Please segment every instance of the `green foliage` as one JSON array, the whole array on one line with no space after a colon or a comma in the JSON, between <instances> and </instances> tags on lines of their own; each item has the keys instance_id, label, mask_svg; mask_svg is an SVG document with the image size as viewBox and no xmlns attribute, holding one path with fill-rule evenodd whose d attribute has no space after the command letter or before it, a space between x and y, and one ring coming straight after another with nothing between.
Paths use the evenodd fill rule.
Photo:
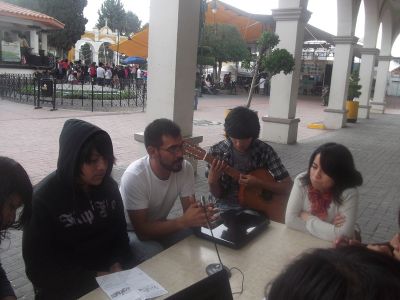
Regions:
<instances>
[{"instance_id":1,"label":"green foliage","mask_svg":"<svg viewBox=\"0 0 400 300\"><path fill-rule=\"evenodd\" d=\"M285 75L289 74L293 71L295 63L293 56L285 49L277 49L272 50L269 55L262 58L261 63L260 70L265 72L271 77L283 71Z\"/></svg>"},{"instance_id":2,"label":"green foliage","mask_svg":"<svg viewBox=\"0 0 400 300\"><path fill-rule=\"evenodd\" d=\"M266 73L269 78L283 71L285 75L286 75L293 71L295 65L295 61L293 56L285 49L274 48L279 44L279 36L272 32L264 31L261 35L258 41L258 55L253 55L254 63L254 68L253 77L246 106L250 107L253 94L256 84L257 77L259 76L259 73ZM251 65L250 61L246 61L244 65L250 66Z\"/></svg>"},{"instance_id":3,"label":"green foliage","mask_svg":"<svg viewBox=\"0 0 400 300\"><path fill-rule=\"evenodd\" d=\"M121 31L121 30L125 24L125 11L123 5L120 0L105 0L98 11L98 17L99 15L98 21L96 25L97 28L101 28L105 26L107 18L107 24L109 28L113 31L117 29Z\"/></svg>"},{"instance_id":4,"label":"green foliage","mask_svg":"<svg viewBox=\"0 0 400 300\"><path fill-rule=\"evenodd\" d=\"M107 25L113 31L117 30L127 36L131 35L130 34L138 32L141 28L141 22L136 14L131 11L126 12L121 1L122 0L105 0L102 5L98 13L98 21L96 25L97 28L101 28L105 26L107 18Z\"/></svg>"},{"instance_id":5,"label":"green foliage","mask_svg":"<svg viewBox=\"0 0 400 300\"><path fill-rule=\"evenodd\" d=\"M226 24L218 24L214 25L206 25L205 27L203 41L202 46L206 46L212 49L212 55L215 59L219 63L231 61L235 62L240 61L246 58L249 54L246 43L245 42L238 31L234 26Z\"/></svg>"},{"instance_id":6,"label":"green foliage","mask_svg":"<svg viewBox=\"0 0 400 300\"><path fill-rule=\"evenodd\" d=\"M80 58L87 66L91 64L92 62L92 51L89 43L86 43L81 47L80 52Z\"/></svg>"},{"instance_id":7,"label":"green foliage","mask_svg":"<svg viewBox=\"0 0 400 300\"><path fill-rule=\"evenodd\" d=\"M34 10L48 15L55 18L65 24L64 30L52 32L48 35L48 42L50 46L67 51L72 47L85 31L85 27L87 20L83 15L83 10L87 4L87 0L7 0L7 2L13 3L19 6Z\"/></svg>"},{"instance_id":8,"label":"green foliage","mask_svg":"<svg viewBox=\"0 0 400 300\"><path fill-rule=\"evenodd\" d=\"M353 71L349 78L348 94L347 99L351 101L353 101L354 98L358 98L361 94L360 89L361 91L362 86L358 84L360 79L358 71Z\"/></svg>"},{"instance_id":9,"label":"green foliage","mask_svg":"<svg viewBox=\"0 0 400 300\"><path fill-rule=\"evenodd\" d=\"M263 55L267 50L272 49L279 44L279 36L273 33L268 31L264 31L257 42L259 48L259 52Z\"/></svg>"},{"instance_id":10,"label":"green foliage","mask_svg":"<svg viewBox=\"0 0 400 300\"><path fill-rule=\"evenodd\" d=\"M128 36L139 31L141 27L141 22L138 17L137 15L130 11L127 11L125 17L125 28L122 28L122 30L126 32L126 36Z\"/></svg>"},{"instance_id":11,"label":"green foliage","mask_svg":"<svg viewBox=\"0 0 400 300\"><path fill-rule=\"evenodd\" d=\"M197 58L197 64L200 65L206 65L211 66L215 65L215 58L213 55L212 49L210 47L206 46L200 46L198 47Z\"/></svg>"}]
</instances>

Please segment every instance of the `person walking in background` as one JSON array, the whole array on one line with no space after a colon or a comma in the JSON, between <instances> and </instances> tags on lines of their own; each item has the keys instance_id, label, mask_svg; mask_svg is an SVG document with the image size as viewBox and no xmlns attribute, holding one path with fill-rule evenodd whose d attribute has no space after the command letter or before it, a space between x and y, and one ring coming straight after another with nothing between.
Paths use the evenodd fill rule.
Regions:
<instances>
[{"instance_id":1,"label":"person walking in background","mask_svg":"<svg viewBox=\"0 0 400 300\"><path fill-rule=\"evenodd\" d=\"M101 61L98 66L96 71L97 83L98 85L102 86L104 85L105 73L105 69L103 67L104 65Z\"/></svg>"},{"instance_id":2,"label":"person walking in background","mask_svg":"<svg viewBox=\"0 0 400 300\"><path fill-rule=\"evenodd\" d=\"M346 147L340 144L334 143L326 143L317 148L312 154L309 163L307 171L299 174L295 179L288 203L286 213L285 222L288 227L309 233L314 236L329 241L333 241L342 236L353 237L355 228L359 195L356 187L361 185L363 181L361 173L356 170L352 155Z\"/></svg>"},{"instance_id":3,"label":"person walking in background","mask_svg":"<svg viewBox=\"0 0 400 300\"><path fill-rule=\"evenodd\" d=\"M115 160L110 136L106 132L94 125L81 120L71 119L66 121L60 134L57 170L50 174L39 183L35 189L33 198L32 219L24 228L22 246L27 275L34 287L36 299L63 300L76 299L98 287L95 277L119 271L133 267L133 258L129 246L122 200L116 183L111 177L112 168Z\"/></svg>"},{"instance_id":4,"label":"person walking in background","mask_svg":"<svg viewBox=\"0 0 400 300\"><path fill-rule=\"evenodd\" d=\"M324 106L328 106L329 98L329 86L324 86L322 90L322 96L321 94L322 100L322 105Z\"/></svg>"},{"instance_id":5,"label":"person walking in background","mask_svg":"<svg viewBox=\"0 0 400 300\"><path fill-rule=\"evenodd\" d=\"M31 182L24 168L18 163L12 159L0 156L0 238L0 243L7 237L7 228L21 229L27 224L31 215L31 205L33 189ZM3 268L0 263L0 300L16 300L16 296ZM17 216L17 210L21 207L23 207Z\"/></svg>"}]
</instances>

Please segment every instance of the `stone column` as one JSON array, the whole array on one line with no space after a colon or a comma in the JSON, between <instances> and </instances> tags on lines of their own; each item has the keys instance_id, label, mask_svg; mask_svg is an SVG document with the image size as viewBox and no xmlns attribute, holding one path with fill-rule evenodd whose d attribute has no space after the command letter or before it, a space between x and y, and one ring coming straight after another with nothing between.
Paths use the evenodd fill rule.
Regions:
<instances>
[{"instance_id":1,"label":"stone column","mask_svg":"<svg viewBox=\"0 0 400 300\"><path fill-rule=\"evenodd\" d=\"M75 60L79 60L80 58L80 52L81 44L77 45L79 44L76 44L76 48L74 50L74 55L75 53L74 57L75 55ZM84 60L85 59L82 59L82 63Z\"/></svg>"},{"instance_id":2,"label":"stone column","mask_svg":"<svg viewBox=\"0 0 400 300\"><path fill-rule=\"evenodd\" d=\"M47 32L42 32L41 35L41 41L42 41L41 45L41 49L44 50L44 55L47 55L48 51L48 45Z\"/></svg>"},{"instance_id":3,"label":"stone column","mask_svg":"<svg viewBox=\"0 0 400 300\"><path fill-rule=\"evenodd\" d=\"M273 17L276 22L276 28L275 33L279 36L280 42L277 47L286 49L295 57L295 69L291 74L285 75L283 73L273 76L271 80L271 90L269 104L270 104L268 116L264 116L262 126L261 139L269 141L287 144L291 144L297 141L298 124L300 120L295 117L298 91L301 56L304 34L304 28L311 14L302 5L301 1L281 1L279 6L284 8L273 10ZM298 5L294 8L287 8L288 5Z\"/></svg>"},{"instance_id":4,"label":"stone column","mask_svg":"<svg viewBox=\"0 0 400 300\"><path fill-rule=\"evenodd\" d=\"M359 98L359 102L358 117L360 118L364 118L368 119L371 106L369 105L372 84L374 75L374 70L376 57L379 53L379 50L375 48L364 48L360 50L361 56L360 76L361 94Z\"/></svg>"},{"instance_id":5,"label":"stone column","mask_svg":"<svg viewBox=\"0 0 400 300\"><path fill-rule=\"evenodd\" d=\"M345 102L347 99L349 73L353 57L353 47L359 38L352 36L338 36L333 39L335 43L335 56L332 74L328 108L324 109L324 124L327 129L339 129L345 126L346 120Z\"/></svg>"},{"instance_id":6,"label":"stone column","mask_svg":"<svg viewBox=\"0 0 400 300\"><path fill-rule=\"evenodd\" d=\"M178 124L181 128L183 136L191 136L193 127L193 111L198 38L199 26L200 0L189 1L185 0L151 0L150 5L150 20L148 60L149 62L148 68L149 74L148 82L147 107L146 112L148 123L157 118L169 118Z\"/></svg>"},{"instance_id":7,"label":"stone column","mask_svg":"<svg viewBox=\"0 0 400 300\"><path fill-rule=\"evenodd\" d=\"M38 55L39 51L39 40L38 35L36 30L30 30L30 46L32 49L32 54L37 55Z\"/></svg>"},{"instance_id":8,"label":"stone column","mask_svg":"<svg viewBox=\"0 0 400 300\"><path fill-rule=\"evenodd\" d=\"M376 79L373 101L371 101L371 111L378 113L384 113L386 103L385 100L386 91L388 78L388 74L391 56L378 56L378 65Z\"/></svg>"}]
</instances>

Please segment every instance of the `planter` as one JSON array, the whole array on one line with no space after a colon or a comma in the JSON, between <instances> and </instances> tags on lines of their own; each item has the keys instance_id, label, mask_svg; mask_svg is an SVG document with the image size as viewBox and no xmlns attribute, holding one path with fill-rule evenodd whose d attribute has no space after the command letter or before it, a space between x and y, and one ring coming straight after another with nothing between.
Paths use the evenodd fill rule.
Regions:
<instances>
[{"instance_id":1,"label":"planter","mask_svg":"<svg viewBox=\"0 0 400 300\"><path fill-rule=\"evenodd\" d=\"M347 122L354 123L357 121L358 113L359 102L358 101L354 101L348 100L346 102L347 118Z\"/></svg>"}]
</instances>

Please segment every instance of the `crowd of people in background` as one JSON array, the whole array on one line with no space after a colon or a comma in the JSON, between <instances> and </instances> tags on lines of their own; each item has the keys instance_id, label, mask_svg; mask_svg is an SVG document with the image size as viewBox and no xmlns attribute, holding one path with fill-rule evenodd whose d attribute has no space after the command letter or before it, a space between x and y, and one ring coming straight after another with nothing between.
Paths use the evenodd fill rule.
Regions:
<instances>
[{"instance_id":1,"label":"crowd of people in background","mask_svg":"<svg viewBox=\"0 0 400 300\"><path fill-rule=\"evenodd\" d=\"M60 59L57 63L52 73L53 76L59 80L62 80L72 84L80 84L88 82L94 83L102 86L121 87L122 81L130 79L147 80L147 71L141 69L140 65L127 65L125 66L99 62L98 66L94 61L89 66L80 60L73 62L66 59Z\"/></svg>"}]
</instances>

